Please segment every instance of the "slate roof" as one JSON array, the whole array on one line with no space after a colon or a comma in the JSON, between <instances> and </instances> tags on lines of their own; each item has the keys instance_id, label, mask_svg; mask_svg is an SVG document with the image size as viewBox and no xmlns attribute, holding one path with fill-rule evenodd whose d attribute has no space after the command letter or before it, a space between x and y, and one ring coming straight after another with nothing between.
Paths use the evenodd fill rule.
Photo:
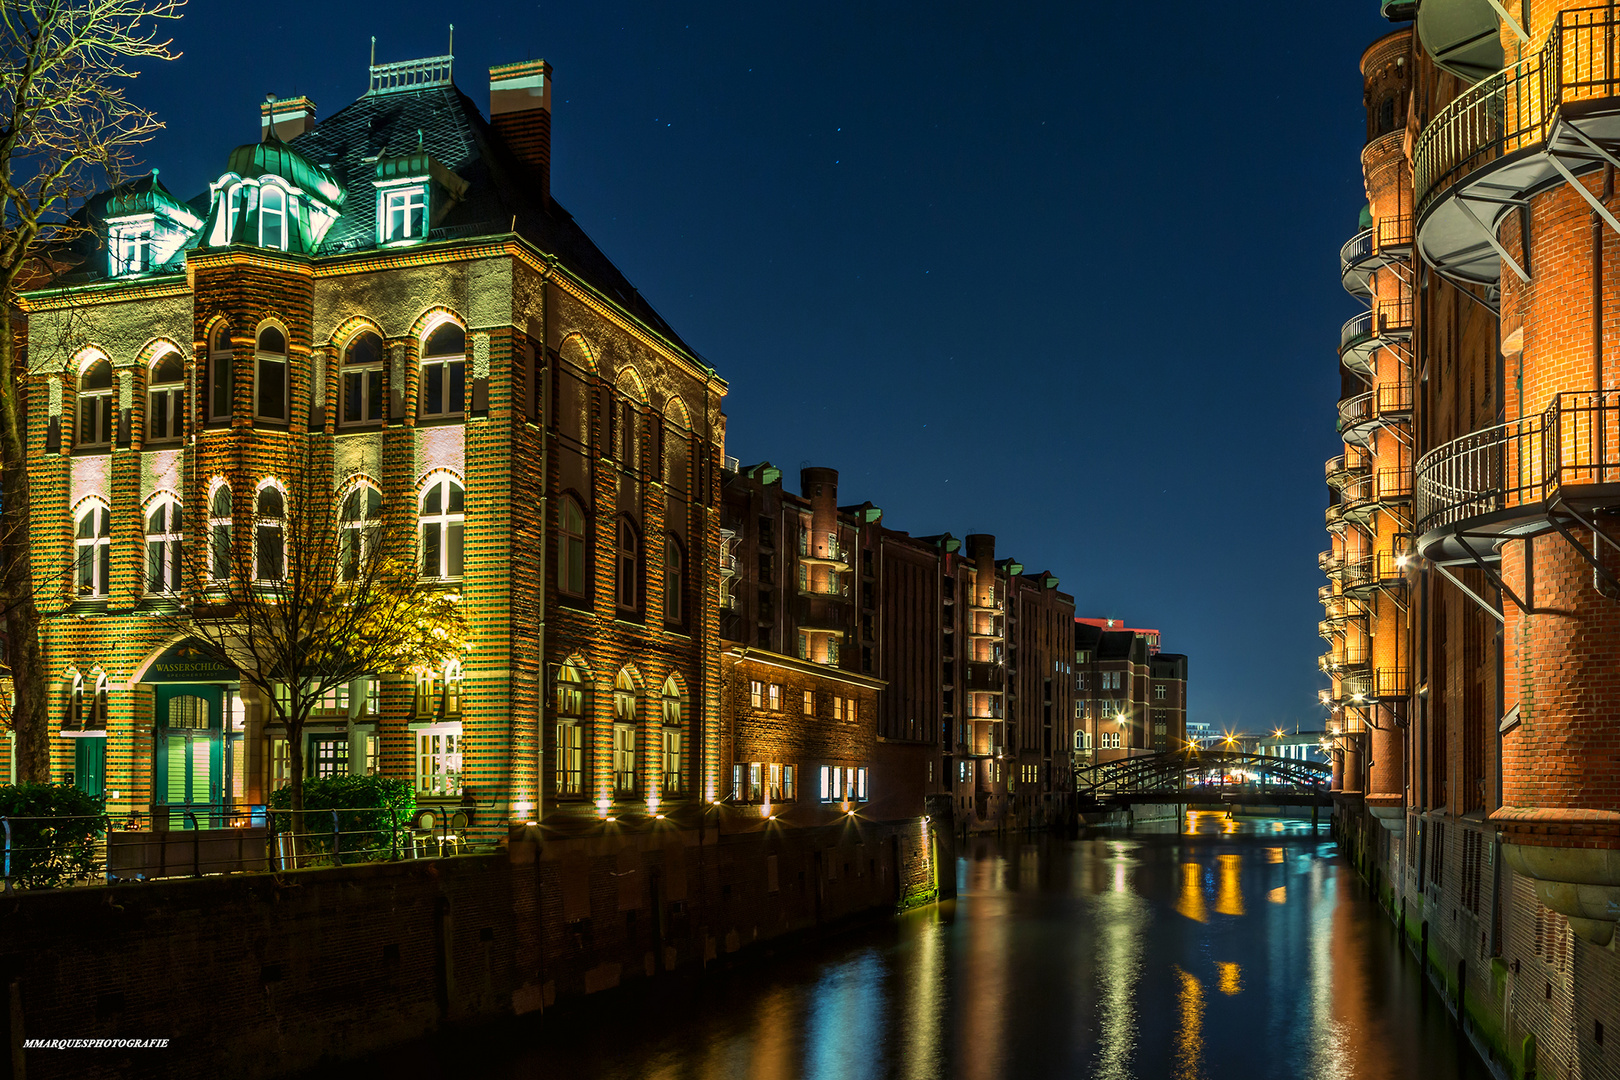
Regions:
<instances>
[{"instance_id":1,"label":"slate roof","mask_svg":"<svg viewBox=\"0 0 1620 1080\"><path fill-rule=\"evenodd\" d=\"M508 233L516 224L516 231L649 326L691 351L554 198L544 207L536 184L472 101L453 84L365 95L289 142L300 154L330 172L350 193L342 215L326 234L320 255L369 248L375 241L375 159L382 154L411 154L420 148L470 184L466 195L430 233L430 239L451 239Z\"/></svg>"}]
</instances>

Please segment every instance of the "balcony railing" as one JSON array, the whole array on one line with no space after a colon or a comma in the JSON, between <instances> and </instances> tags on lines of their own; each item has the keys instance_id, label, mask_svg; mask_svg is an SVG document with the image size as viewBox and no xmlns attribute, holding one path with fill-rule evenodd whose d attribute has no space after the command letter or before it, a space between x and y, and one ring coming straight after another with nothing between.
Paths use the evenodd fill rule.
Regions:
<instances>
[{"instance_id":1,"label":"balcony railing","mask_svg":"<svg viewBox=\"0 0 1620 1080\"><path fill-rule=\"evenodd\" d=\"M1410 295L1396 298L1379 300L1376 310L1376 330L1380 337L1395 338L1410 336L1413 326L1414 306Z\"/></svg>"},{"instance_id":2,"label":"balcony railing","mask_svg":"<svg viewBox=\"0 0 1620 1080\"><path fill-rule=\"evenodd\" d=\"M1421 132L1412 150L1417 214L1421 217L1437 195L1468 174L1501 157L1544 146L1558 109L1570 103L1620 96L1620 75L1617 71L1617 29L1620 23L1607 7L1562 11L1540 50L1474 85L1452 100Z\"/></svg>"},{"instance_id":3,"label":"balcony railing","mask_svg":"<svg viewBox=\"0 0 1620 1080\"><path fill-rule=\"evenodd\" d=\"M1374 313L1370 310L1351 317L1341 327L1340 355L1355 345L1371 337L1374 331Z\"/></svg>"},{"instance_id":4,"label":"balcony railing","mask_svg":"<svg viewBox=\"0 0 1620 1080\"><path fill-rule=\"evenodd\" d=\"M1408 469L1379 469L1376 479L1377 498L1382 502L1409 502L1413 493L1413 474Z\"/></svg>"},{"instance_id":5,"label":"balcony railing","mask_svg":"<svg viewBox=\"0 0 1620 1080\"><path fill-rule=\"evenodd\" d=\"M1376 249L1380 254L1388 254L1409 250L1414 242L1414 222L1410 214L1379 219L1377 226Z\"/></svg>"},{"instance_id":6,"label":"balcony railing","mask_svg":"<svg viewBox=\"0 0 1620 1080\"><path fill-rule=\"evenodd\" d=\"M1328 504L1325 510L1325 518L1326 528L1330 531L1337 531L1343 527L1345 507L1338 503Z\"/></svg>"},{"instance_id":7,"label":"balcony railing","mask_svg":"<svg viewBox=\"0 0 1620 1080\"><path fill-rule=\"evenodd\" d=\"M1377 398L1376 413L1378 417L1386 419L1407 416L1413 411L1413 385L1404 379L1398 380L1380 382L1377 388Z\"/></svg>"},{"instance_id":8,"label":"balcony railing","mask_svg":"<svg viewBox=\"0 0 1620 1080\"><path fill-rule=\"evenodd\" d=\"M1406 669L1378 667L1364 673L1346 676L1341 682L1341 700L1348 704L1359 704L1372 701L1383 701L1407 698L1411 692L1409 674Z\"/></svg>"},{"instance_id":9,"label":"balcony railing","mask_svg":"<svg viewBox=\"0 0 1620 1080\"><path fill-rule=\"evenodd\" d=\"M1568 487L1620 483L1620 393L1559 393L1540 415L1530 416L1464 435L1426 454L1417 464L1415 493L1417 530L1420 534L1514 507L1542 505Z\"/></svg>"},{"instance_id":10,"label":"balcony railing","mask_svg":"<svg viewBox=\"0 0 1620 1080\"><path fill-rule=\"evenodd\" d=\"M1376 392L1369 390L1341 400L1339 404L1339 412L1338 431L1342 434L1364 424L1372 422L1375 417Z\"/></svg>"},{"instance_id":11,"label":"balcony railing","mask_svg":"<svg viewBox=\"0 0 1620 1080\"><path fill-rule=\"evenodd\" d=\"M1372 257L1375 252L1375 229L1369 228L1358 233L1342 246L1340 254L1341 270L1345 272Z\"/></svg>"}]
</instances>

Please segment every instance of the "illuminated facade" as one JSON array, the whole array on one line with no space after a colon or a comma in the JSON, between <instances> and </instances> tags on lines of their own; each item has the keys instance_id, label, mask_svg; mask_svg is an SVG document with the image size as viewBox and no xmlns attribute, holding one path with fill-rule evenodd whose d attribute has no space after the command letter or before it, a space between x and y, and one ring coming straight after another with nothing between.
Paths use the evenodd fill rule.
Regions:
<instances>
[{"instance_id":1,"label":"illuminated facade","mask_svg":"<svg viewBox=\"0 0 1620 1080\"><path fill-rule=\"evenodd\" d=\"M105 796L111 813L167 826L263 804L300 753L311 776L374 771L415 779L420 803L467 812L474 831L542 818L557 825L613 814L648 814L719 794L718 704L719 487L725 383L689 350L549 195L550 68L539 60L490 70L491 120L451 82L451 57L372 66L367 94L319 124L307 99L271 100L261 108L260 140L234 150L208 191L188 202L173 198L154 173L92 204L99 237L68 284L30 294L29 425L35 570L53 689L53 771ZM471 630L466 658L439 671L379 672L332 695L294 747L234 671L203 662L155 623L185 585L227 564L220 552L251 549L256 578L280 574L282 492L293 469L329 474L336 503L418 537L423 587L458 592Z\"/></svg>"},{"instance_id":2,"label":"illuminated facade","mask_svg":"<svg viewBox=\"0 0 1620 1080\"><path fill-rule=\"evenodd\" d=\"M1620 269L1620 221L1614 213L1615 135L1620 132L1620 23L1612 9L1559 2L1495 5L1483 0L1429 0L1383 7L1399 27L1362 54L1368 138L1361 165L1370 206L1340 258L1345 286L1369 305L1341 333L1343 456L1329 461L1331 550L1324 553L1329 722L1340 834L1478 1037L1511 1075L1606 1076L1604 1030L1615 1023L1614 925L1620 918L1620 792L1612 755L1619 724L1609 672L1620 657L1620 537L1612 517L1620 503L1620 402L1606 352L1614 347L1613 284Z\"/></svg>"},{"instance_id":3,"label":"illuminated facade","mask_svg":"<svg viewBox=\"0 0 1620 1080\"><path fill-rule=\"evenodd\" d=\"M1186 712L1187 656L1160 652L1160 630L1126 627L1121 620L1083 617L1074 620L1074 742L1076 758L1085 767L1135 755L1182 749L1188 742Z\"/></svg>"}]
</instances>

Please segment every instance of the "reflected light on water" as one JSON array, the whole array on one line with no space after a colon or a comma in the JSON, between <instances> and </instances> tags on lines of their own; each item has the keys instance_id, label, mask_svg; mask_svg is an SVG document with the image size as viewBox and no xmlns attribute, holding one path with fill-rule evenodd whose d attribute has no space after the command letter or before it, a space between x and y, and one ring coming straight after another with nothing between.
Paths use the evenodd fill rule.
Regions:
<instances>
[{"instance_id":1,"label":"reflected light on water","mask_svg":"<svg viewBox=\"0 0 1620 1080\"><path fill-rule=\"evenodd\" d=\"M1176 966L1175 971L1179 978L1180 1031L1177 1045L1175 1077L1179 1080L1197 1080L1201 1075L1203 1044L1202 1024L1204 1007L1202 986L1196 977Z\"/></svg>"},{"instance_id":2,"label":"reflected light on water","mask_svg":"<svg viewBox=\"0 0 1620 1080\"><path fill-rule=\"evenodd\" d=\"M1268 899L1271 903L1280 904L1285 904L1287 901L1287 886L1279 886L1268 891Z\"/></svg>"},{"instance_id":3,"label":"reflected light on water","mask_svg":"<svg viewBox=\"0 0 1620 1080\"><path fill-rule=\"evenodd\" d=\"M1203 890L1203 868L1199 863L1188 862L1181 865L1182 877L1182 884L1176 908L1177 912L1190 919L1202 923L1208 919Z\"/></svg>"},{"instance_id":4,"label":"reflected light on water","mask_svg":"<svg viewBox=\"0 0 1620 1080\"><path fill-rule=\"evenodd\" d=\"M885 998L881 993L883 965L876 951L868 950L843 963L832 966L809 993L810 1013L806 1025L806 1060L802 1075L813 1080L842 1080L867 1074L873 1065L872 1048L880 1044L886 1027Z\"/></svg>"},{"instance_id":5,"label":"reflected light on water","mask_svg":"<svg viewBox=\"0 0 1620 1080\"><path fill-rule=\"evenodd\" d=\"M1216 966L1219 974L1218 989L1225 995L1234 996L1242 992L1241 971L1241 965L1236 962L1217 962Z\"/></svg>"},{"instance_id":6,"label":"reflected light on water","mask_svg":"<svg viewBox=\"0 0 1620 1080\"><path fill-rule=\"evenodd\" d=\"M1124 886L1126 866L1123 846L1114 848L1115 880L1122 886L1115 891L1098 894L1095 904L1095 923L1097 927L1098 1029L1097 1080L1128 1080L1135 1075L1132 1065L1137 1041L1137 992L1142 972L1143 934L1152 917L1146 900Z\"/></svg>"},{"instance_id":7,"label":"reflected light on water","mask_svg":"<svg viewBox=\"0 0 1620 1080\"><path fill-rule=\"evenodd\" d=\"M1235 854L1222 854L1217 856L1219 881L1216 903L1216 911L1221 914L1233 916L1243 916L1245 911L1241 888L1242 856Z\"/></svg>"},{"instance_id":8,"label":"reflected light on water","mask_svg":"<svg viewBox=\"0 0 1620 1080\"><path fill-rule=\"evenodd\" d=\"M755 1036L748 1073L762 1080L787 1080L795 1074L796 1030L796 1011L800 1004L796 995L786 988L778 987L767 992L761 999L756 1011Z\"/></svg>"},{"instance_id":9,"label":"reflected light on water","mask_svg":"<svg viewBox=\"0 0 1620 1080\"><path fill-rule=\"evenodd\" d=\"M942 1074L943 1066L940 1033L945 1022L943 985L947 977L945 961L944 927L938 920L938 912L930 912L919 917L928 920L920 929L913 946L914 961L902 982L908 994L905 1015L907 1028L901 1074L909 1080L929 1080Z\"/></svg>"}]
</instances>

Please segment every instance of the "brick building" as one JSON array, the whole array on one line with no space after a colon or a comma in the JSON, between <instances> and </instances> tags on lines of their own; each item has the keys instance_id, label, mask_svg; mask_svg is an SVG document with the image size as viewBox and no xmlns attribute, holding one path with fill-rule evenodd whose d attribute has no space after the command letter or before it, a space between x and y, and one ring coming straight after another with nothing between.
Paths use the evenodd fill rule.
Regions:
<instances>
[{"instance_id":1,"label":"brick building","mask_svg":"<svg viewBox=\"0 0 1620 1080\"><path fill-rule=\"evenodd\" d=\"M1074 747L1080 765L1093 765L1137 754L1180 749L1187 743L1186 712L1187 656L1160 652L1160 630L1126 627L1121 620L1084 617L1074 619L1075 719Z\"/></svg>"},{"instance_id":2,"label":"brick building","mask_svg":"<svg viewBox=\"0 0 1620 1080\"><path fill-rule=\"evenodd\" d=\"M642 811L720 793L719 733L700 719L720 712L718 499L725 383L684 344L549 195L550 68L540 60L490 70L490 120L450 80L450 57L372 66L367 94L319 124L307 99L266 102L257 140L230 152L210 190L187 202L170 195L154 173L91 204L101 234L67 283L30 294L29 421L36 570L58 726L52 770L104 795L113 814L151 815L160 824L262 803L300 753L314 776L375 770L416 779L421 802L465 808L476 827ZM423 586L459 592L472 634L466 658L438 672L379 672L333 695L298 747L291 747L235 670L201 662L150 617L230 552L252 550L256 577L278 574L279 511L293 469L330 474L332 499L420 536Z\"/></svg>"},{"instance_id":3,"label":"brick building","mask_svg":"<svg viewBox=\"0 0 1620 1080\"><path fill-rule=\"evenodd\" d=\"M1074 603L1050 573L1028 574L1012 559L996 560L994 538L988 535L915 537L886 527L881 510L869 503L838 507L836 470L804 468L798 496L784 489L780 470L764 462L728 473L722 497L727 596L723 603L722 634L754 655L768 653L812 679L818 669L829 682L812 692L835 699L849 687L875 680L872 763L876 814L894 784L914 793L953 797L957 818L969 829L1040 825L1064 820L1072 807L1072 676L1068 638ZM827 717L799 713L794 702L784 721L813 728Z\"/></svg>"},{"instance_id":4,"label":"brick building","mask_svg":"<svg viewBox=\"0 0 1620 1080\"><path fill-rule=\"evenodd\" d=\"M1344 285L1369 307L1341 330L1343 455L1328 461L1330 551L1323 553L1328 724L1335 769L1337 827L1453 999L1463 1001L1474 1030L1515 1076L1616 1075L1601 1044L1616 1021L1614 927L1620 907L1620 788L1613 765L1617 723L1609 672L1620 657L1620 583L1613 512L1620 506L1617 377L1603 356L1613 345L1612 295L1620 261L1611 136L1620 113L1620 77L1613 66L1620 27L1613 10L1561 2L1506 6L1442 0L1384 6L1396 27L1361 54L1367 133L1361 168L1369 206L1340 256Z\"/></svg>"}]
</instances>

